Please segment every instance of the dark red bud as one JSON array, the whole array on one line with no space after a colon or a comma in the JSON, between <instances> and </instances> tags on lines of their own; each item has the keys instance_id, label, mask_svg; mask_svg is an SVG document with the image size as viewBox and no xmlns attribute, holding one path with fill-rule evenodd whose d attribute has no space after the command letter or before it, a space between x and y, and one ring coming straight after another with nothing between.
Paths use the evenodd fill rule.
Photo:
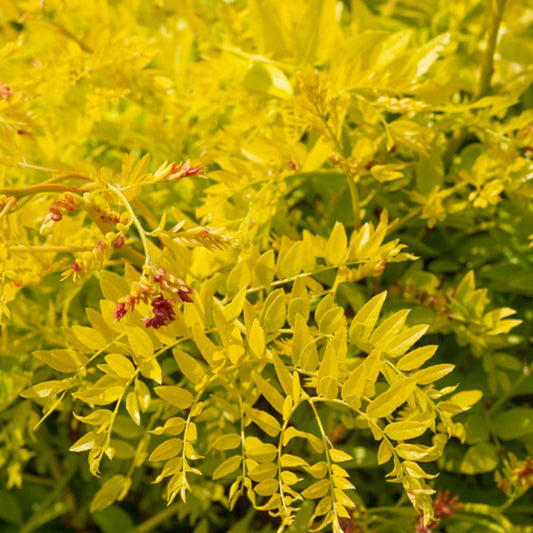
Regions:
<instances>
[{"instance_id":1,"label":"dark red bud","mask_svg":"<svg viewBox=\"0 0 533 533\"><path fill-rule=\"evenodd\" d=\"M113 242L113 247L117 249L123 247L125 242L123 237L122 235L118 235Z\"/></svg>"}]
</instances>

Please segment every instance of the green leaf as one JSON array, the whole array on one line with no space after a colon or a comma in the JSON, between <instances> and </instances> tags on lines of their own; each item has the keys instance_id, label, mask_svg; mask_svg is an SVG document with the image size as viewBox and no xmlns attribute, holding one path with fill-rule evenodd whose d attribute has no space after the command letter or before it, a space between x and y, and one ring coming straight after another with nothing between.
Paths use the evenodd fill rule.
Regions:
<instances>
[{"instance_id":1,"label":"green leaf","mask_svg":"<svg viewBox=\"0 0 533 533\"><path fill-rule=\"evenodd\" d=\"M253 371L252 376L254 380L259 391L270 404L281 414L283 413L284 399L282 395L269 383L260 376L257 372Z\"/></svg>"},{"instance_id":2,"label":"green leaf","mask_svg":"<svg viewBox=\"0 0 533 533\"><path fill-rule=\"evenodd\" d=\"M109 354L104 357L106 362L114 373L123 378L129 379L135 375L135 368L129 359L123 355L119 354Z\"/></svg>"},{"instance_id":3,"label":"green leaf","mask_svg":"<svg viewBox=\"0 0 533 533\"><path fill-rule=\"evenodd\" d=\"M254 319L250 331L248 335L248 341L250 349L253 355L257 358L259 358L263 356L265 349L265 339L264 332L262 328L259 323L258 319Z\"/></svg>"},{"instance_id":4,"label":"green leaf","mask_svg":"<svg viewBox=\"0 0 533 533\"><path fill-rule=\"evenodd\" d=\"M118 500L122 499L128 491L131 484L131 479L122 475L115 475L109 479L106 480L96 494L91 503L90 510L92 512L104 509Z\"/></svg>"},{"instance_id":5,"label":"green leaf","mask_svg":"<svg viewBox=\"0 0 533 533\"><path fill-rule=\"evenodd\" d=\"M177 407L180 409L186 409L191 406L194 401L193 395L187 390L177 386L158 386L160 387L155 387L154 391L159 397Z\"/></svg>"},{"instance_id":6,"label":"green leaf","mask_svg":"<svg viewBox=\"0 0 533 533\"><path fill-rule=\"evenodd\" d=\"M329 342L325 351L324 357L320 365L317 377L317 393L321 396L328 399L336 399L338 392L338 363L334 347L332 342Z\"/></svg>"},{"instance_id":7,"label":"green leaf","mask_svg":"<svg viewBox=\"0 0 533 533\"><path fill-rule=\"evenodd\" d=\"M71 328L73 332L79 341L81 343L88 348L89 352L97 351L104 347L107 343L102 334L93 328L76 325Z\"/></svg>"},{"instance_id":8,"label":"green leaf","mask_svg":"<svg viewBox=\"0 0 533 533\"><path fill-rule=\"evenodd\" d=\"M241 436L235 433L230 434L220 435L213 443L211 447L217 450L229 450L237 448L241 445Z\"/></svg>"},{"instance_id":9,"label":"green leaf","mask_svg":"<svg viewBox=\"0 0 533 533\"><path fill-rule=\"evenodd\" d=\"M64 373L70 373L75 372L82 366L87 364L88 360L87 356L69 349L55 349L57 350L43 351L37 351L33 353L36 358L43 362L56 371Z\"/></svg>"},{"instance_id":10,"label":"green leaf","mask_svg":"<svg viewBox=\"0 0 533 533\"><path fill-rule=\"evenodd\" d=\"M387 296L387 292L383 291L370 300L358 311L351 324L349 332L349 339L352 344L357 344L362 341L366 341L372 332L379 317L383 305Z\"/></svg>"},{"instance_id":11,"label":"green leaf","mask_svg":"<svg viewBox=\"0 0 533 533\"><path fill-rule=\"evenodd\" d=\"M213 480L219 479L236 471L240 466L242 462L242 455L237 455L231 457L227 459L221 464L217 467L212 476Z\"/></svg>"},{"instance_id":12,"label":"green leaf","mask_svg":"<svg viewBox=\"0 0 533 533\"><path fill-rule=\"evenodd\" d=\"M397 362L397 366L399 370L406 371L413 370L419 368L428 360L434 355L438 347L437 345L428 345L416 349L409 352L405 355Z\"/></svg>"},{"instance_id":13,"label":"green leaf","mask_svg":"<svg viewBox=\"0 0 533 533\"><path fill-rule=\"evenodd\" d=\"M157 446L153 451L149 457L147 461L154 462L165 461L173 458L177 456L182 450L183 444L183 440L180 438L170 438L165 441Z\"/></svg>"},{"instance_id":14,"label":"green leaf","mask_svg":"<svg viewBox=\"0 0 533 533\"><path fill-rule=\"evenodd\" d=\"M131 533L138 533L134 522L127 512L117 505L112 505L105 509L92 513L92 518L100 529L102 533L116 533L117 531L121 531Z\"/></svg>"},{"instance_id":15,"label":"green leaf","mask_svg":"<svg viewBox=\"0 0 533 533\"><path fill-rule=\"evenodd\" d=\"M138 425L140 425L141 419L138 399L136 393L132 391L127 394L126 399L126 408L128 413L134 422Z\"/></svg>"},{"instance_id":16,"label":"green leaf","mask_svg":"<svg viewBox=\"0 0 533 533\"><path fill-rule=\"evenodd\" d=\"M498 413L494 416L493 423L494 429L501 440L511 440L520 438L533 433L533 409L525 407L515 407Z\"/></svg>"},{"instance_id":17,"label":"green leaf","mask_svg":"<svg viewBox=\"0 0 533 533\"><path fill-rule=\"evenodd\" d=\"M413 377L418 385L426 385L434 382L442 378L454 370L455 366L451 364L437 364L419 371L413 374Z\"/></svg>"},{"instance_id":18,"label":"green leaf","mask_svg":"<svg viewBox=\"0 0 533 533\"><path fill-rule=\"evenodd\" d=\"M390 438L396 440L406 440L413 439L423 434L428 428L432 421L430 418L428 421L424 422L413 420L409 420L391 423L387 425L384 429L385 434Z\"/></svg>"},{"instance_id":19,"label":"green leaf","mask_svg":"<svg viewBox=\"0 0 533 533\"><path fill-rule=\"evenodd\" d=\"M286 316L285 295L283 289L278 289L269 294L269 295L265 301L263 312L261 316L262 318L263 326L266 331L277 331L284 325Z\"/></svg>"},{"instance_id":20,"label":"green leaf","mask_svg":"<svg viewBox=\"0 0 533 533\"><path fill-rule=\"evenodd\" d=\"M271 415L263 411L247 406L249 405L243 404L243 409L247 416L256 424L266 433L272 437L274 437L278 435L281 429L279 422Z\"/></svg>"},{"instance_id":21,"label":"green leaf","mask_svg":"<svg viewBox=\"0 0 533 533\"><path fill-rule=\"evenodd\" d=\"M148 334L144 330L139 327L131 326L126 326L126 332L129 344L132 350L134 355L138 357L142 360L150 359L153 355L154 351L153 344Z\"/></svg>"},{"instance_id":22,"label":"green leaf","mask_svg":"<svg viewBox=\"0 0 533 533\"><path fill-rule=\"evenodd\" d=\"M344 262L346 258L348 247L348 242L344 226L341 222L336 222L333 230L326 244L325 253L325 258L328 265L338 265Z\"/></svg>"},{"instance_id":23,"label":"green leaf","mask_svg":"<svg viewBox=\"0 0 533 533\"><path fill-rule=\"evenodd\" d=\"M400 333L384 345L383 352L392 357L400 357L425 334L429 327L430 326L421 324L412 327Z\"/></svg>"},{"instance_id":24,"label":"green leaf","mask_svg":"<svg viewBox=\"0 0 533 533\"><path fill-rule=\"evenodd\" d=\"M206 372L200 363L194 358L184 351L175 348L173 351L173 355L183 375L195 385L201 383L206 376Z\"/></svg>"},{"instance_id":25,"label":"green leaf","mask_svg":"<svg viewBox=\"0 0 533 533\"><path fill-rule=\"evenodd\" d=\"M254 491L261 496L270 496L276 493L279 489L279 482L274 479L265 479L258 484L254 487Z\"/></svg>"},{"instance_id":26,"label":"green leaf","mask_svg":"<svg viewBox=\"0 0 533 533\"><path fill-rule=\"evenodd\" d=\"M461 463L460 469L462 473L469 474L479 474L493 471L498 465L499 461L497 449L492 443L484 442L475 445L469 448Z\"/></svg>"},{"instance_id":27,"label":"green leaf","mask_svg":"<svg viewBox=\"0 0 533 533\"><path fill-rule=\"evenodd\" d=\"M10 524L21 526L23 522L23 517L21 509L19 504L15 498L8 492L4 490L0 490L0 519Z\"/></svg>"},{"instance_id":28,"label":"green leaf","mask_svg":"<svg viewBox=\"0 0 533 533\"><path fill-rule=\"evenodd\" d=\"M283 72L272 65L261 63L255 63L251 65L244 78L243 83L247 89L267 94L270 96L288 100L292 95L292 88L287 78Z\"/></svg>"},{"instance_id":29,"label":"green leaf","mask_svg":"<svg viewBox=\"0 0 533 533\"><path fill-rule=\"evenodd\" d=\"M330 479L322 479L315 482L301 493L304 498L314 499L318 499L322 498L329 492L330 488Z\"/></svg>"},{"instance_id":30,"label":"green leaf","mask_svg":"<svg viewBox=\"0 0 533 533\"><path fill-rule=\"evenodd\" d=\"M368 406L366 412L367 416L374 418L382 418L388 416L406 401L411 395L416 387L416 383L412 377L405 377L395 383L386 391L373 400Z\"/></svg>"}]
</instances>

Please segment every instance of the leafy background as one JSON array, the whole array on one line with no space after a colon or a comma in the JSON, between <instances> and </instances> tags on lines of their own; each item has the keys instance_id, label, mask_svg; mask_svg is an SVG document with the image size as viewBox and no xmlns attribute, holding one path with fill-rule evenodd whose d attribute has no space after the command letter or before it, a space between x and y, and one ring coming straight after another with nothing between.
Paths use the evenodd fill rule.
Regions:
<instances>
[{"instance_id":1,"label":"leafy background","mask_svg":"<svg viewBox=\"0 0 533 533\"><path fill-rule=\"evenodd\" d=\"M532 381L529 370L532 279L531 233L533 9L526 0L460 0L455 2L294 0L140 2L1 1L0 6L0 200L1 318L0 361L0 520L2 531L163 531L178 527L193 531L305 531L325 518L325 527L348 531L418 531L449 528L454 531L529 531L531 518ZM193 304L174 297L177 320L167 328L146 329L140 318L152 311L146 300L119 322L112 317L116 304L137 285L146 256L196 290ZM289 463L300 481L265 470L237 479L243 464L253 471L253 444L233 446L231 435L254 437L272 446L282 441L289 423L307 436L286 442L291 455L308 463ZM187 503L158 476L178 444L181 422L164 426L172 418L190 419L193 392L205 391L205 406L188 438L200 459L183 443L184 460L203 474L188 473ZM428 383L397 382L398 372L425 372L398 359L402 339L407 349L424 334L414 349L438 345ZM412 467L393 485L384 476L397 464L386 456L409 440L427 455L422 475ZM388 453L361 413L379 419L380 430L403 421L417 428ZM350 458L341 464L356 492L336 479L343 496L310 491L315 479L332 479L336 450ZM276 480L294 489L292 513L277 505L265 510L271 487L258 483ZM463 504L438 525L427 520L442 511L442 492L433 505L423 487L447 490ZM379 377L366 383L363 398L351 392L364 365L370 368L376 342L383 350ZM81 205L55 222L49 214L68 190ZM190 161L203 173L175 180L165 161ZM428 420L421 396L436 396L448 393ZM112 462L86 434L112 438ZM389 318L391 337L370 336ZM311 344L305 365L301 359L301 335ZM111 386L120 388L119 396L99 397ZM390 404L389 390L406 397ZM334 499L345 509L329 510ZM74 276L73 260L84 275ZM223 367L213 361L223 351Z\"/></svg>"}]
</instances>

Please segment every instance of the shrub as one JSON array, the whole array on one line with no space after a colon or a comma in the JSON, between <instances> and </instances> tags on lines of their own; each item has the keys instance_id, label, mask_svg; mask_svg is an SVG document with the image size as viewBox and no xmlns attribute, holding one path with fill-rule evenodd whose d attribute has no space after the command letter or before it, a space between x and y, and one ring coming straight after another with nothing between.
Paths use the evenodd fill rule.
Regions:
<instances>
[{"instance_id":1,"label":"shrub","mask_svg":"<svg viewBox=\"0 0 533 533\"><path fill-rule=\"evenodd\" d=\"M0 517L3 531L161 531L178 527L193 531L433 531L448 523L456 532L527 530L529 507L523 504L532 481L533 410L528 406L533 387L528 365L533 264L530 248L532 153L532 10L526 1L382 2L315 0L258 0L167 2L6 2L1 5L0 145L0 318L2 326L0 372Z\"/></svg>"}]
</instances>

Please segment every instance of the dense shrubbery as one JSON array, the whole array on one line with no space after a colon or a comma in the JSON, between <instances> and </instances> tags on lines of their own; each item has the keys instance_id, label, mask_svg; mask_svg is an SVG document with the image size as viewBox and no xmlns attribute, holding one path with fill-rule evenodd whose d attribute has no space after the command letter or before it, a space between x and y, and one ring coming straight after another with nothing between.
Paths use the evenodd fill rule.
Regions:
<instances>
[{"instance_id":1,"label":"dense shrubbery","mask_svg":"<svg viewBox=\"0 0 533 533\"><path fill-rule=\"evenodd\" d=\"M0 1L0 483L1 532L120 531L304 531L324 529L337 532L530 531L533 472L533 384L528 365L532 319L533 258L528 239L533 232L532 9L526 0L388 1L336 0L29 1Z\"/></svg>"}]
</instances>

